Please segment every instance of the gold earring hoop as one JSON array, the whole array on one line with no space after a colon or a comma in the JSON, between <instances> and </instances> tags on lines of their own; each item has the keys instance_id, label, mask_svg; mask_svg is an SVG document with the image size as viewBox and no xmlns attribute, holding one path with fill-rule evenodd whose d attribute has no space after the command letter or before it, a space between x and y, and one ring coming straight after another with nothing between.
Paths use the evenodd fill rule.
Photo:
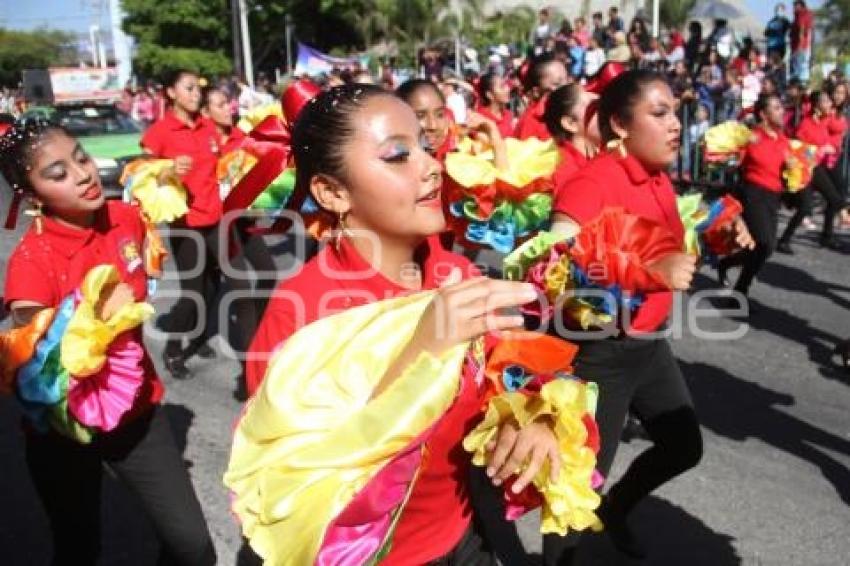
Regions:
<instances>
[{"instance_id":1,"label":"gold earring hoop","mask_svg":"<svg viewBox=\"0 0 850 566\"><path fill-rule=\"evenodd\" d=\"M625 158L628 154L625 146L623 138L617 137L606 143L606 149L610 152L616 151L621 158Z\"/></svg>"},{"instance_id":2,"label":"gold earring hoop","mask_svg":"<svg viewBox=\"0 0 850 566\"><path fill-rule=\"evenodd\" d=\"M24 211L24 214L32 218L35 226L36 234L41 235L43 231L43 224L42 220L43 216L43 203L34 198L30 200L30 208Z\"/></svg>"},{"instance_id":3,"label":"gold earring hoop","mask_svg":"<svg viewBox=\"0 0 850 566\"><path fill-rule=\"evenodd\" d=\"M337 225L334 231L334 239L333 244L335 248L339 251L341 243L342 238L346 235L347 229L345 223L345 213L338 213L338 218Z\"/></svg>"}]
</instances>

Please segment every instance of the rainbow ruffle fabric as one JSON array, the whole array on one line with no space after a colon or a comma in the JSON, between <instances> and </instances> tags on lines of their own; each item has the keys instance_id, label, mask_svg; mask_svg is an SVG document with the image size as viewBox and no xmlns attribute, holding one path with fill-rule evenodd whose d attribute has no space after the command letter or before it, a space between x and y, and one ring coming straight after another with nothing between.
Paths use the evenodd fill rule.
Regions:
<instances>
[{"instance_id":1,"label":"rainbow ruffle fabric","mask_svg":"<svg viewBox=\"0 0 850 566\"><path fill-rule=\"evenodd\" d=\"M702 257L711 264L718 258L732 253L736 247L735 236L732 226L735 219L741 215L743 209L741 203L731 195L726 195L708 204L704 203L701 194L697 193L676 198L680 217L685 229L685 252Z\"/></svg>"},{"instance_id":2,"label":"rainbow ruffle fabric","mask_svg":"<svg viewBox=\"0 0 850 566\"><path fill-rule=\"evenodd\" d=\"M107 320L98 319L95 306L105 292L119 281L118 269L111 265L101 265L91 269L76 292L62 301L59 307L41 310L28 325L0 335L0 374L4 391L15 391L34 427L42 431L50 427L82 443L90 442L96 432L113 430L133 406L144 379L143 361L144 350L133 330L153 314L153 307L145 303L131 303L123 306Z\"/></svg>"},{"instance_id":3,"label":"rainbow ruffle fabric","mask_svg":"<svg viewBox=\"0 0 850 566\"><path fill-rule=\"evenodd\" d=\"M495 439L501 426L508 422L523 426L543 418L551 420L562 457L562 468L556 481L551 480L548 462L535 476L531 484L518 494L512 493L512 480L503 485L507 519L514 520L533 508L542 506L540 533L567 534L568 530L600 529L601 525L594 511L600 503L600 497L594 490L602 484L603 478L595 469L599 443L599 434L595 419L598 390L596 384L584 382L573 376L570 364L577 350L574 345L548 335L524 332L509 335L495 347L488 359L486 369L490 390L483 420L463 441L464 448L473 454L473 465L486 466L486 445Z\"/></svg>"},{"instance_id":4,"label":"rainbow ruffle fabric","mask_svg":"<svg viewBox=\"0 0 850 566\"><path fill-rule=\"evenodd\" d=\"M230 192L259 161L256 157L244 149L239 149L228 153L221 157L217 165L217 176L221 191L221 196L224 200ZM280 173L254 200L249 209L275 211L284 209L294 189L295 183L295 168L287 168Z\"/></svg>"},{"instance_id":5,"label":"rainbow ruffle fabric","mask_svg":"<svg viewBox=\"0 0 850 566\"><path fill-rule=\"evenodd\" d=\"M445 163L447 175L445 199L448 205L449 225L464 245L475 247L488 247L507 254L520 242L547 226L551 215L552 197L552 176L560 158L559 149L550 141L544 142L534 138L523 140L506 138L508 168L503 170L496 167L492 150L481 151L480 147L468 140L461 143L458 151L447 154Z\"/></svg>"},{"instance_id":6,"label":"rainbow ruffle fabric","mask_svg":"<svg viewBox=\"0 0 850 566\"><path fill-rule=\"evenodd\" d=\"M379 395L373 397L374 390L415 333L419 320L436 293L430 291L361 306L313 322L290 337L272 359L263 383L236 427L231 457L223 482L233 492L233 510L241 522L243 533L266 563L278 566L312 564L349 566L378 563L385 552L423 461L423 448L433 428L457 396L463 362L478 342L457 345L438 357L423 352ZM525 420L546 414L557 418L558 436L567 457L580 456L581 460L567 463L565 475L552 485L539 481L541 497L553 497L546 513L553 525L581 525L590 521L585 512L594 506L594 497L583 490L592 472L592 433L582 434L591 397L590 389L565 379L562 385L548 385L544 400L517 408L517 415ZM492 416L476 436L486 437L495 423ZM491 388L495 399L505 389L495 381ZM580 496L564 493L581 485ZM472 451L477 451L474 437L468 441ZM510 356L502 355L502 361L510 363Z\"/></svg>"},{"instance_id":7,"label":"rainbow ruffle fabric","mask_svg":"<svg viewBox=\"0 0 850 566\"><path fill-rule=\"evenodd\" d=\"M284 116L283 110L280 103L276 101L256 107L247 112L238 122L237 127L247 134L251 132L254 128L270 116L274 116L283 120Z\"/></svg>"},{"instance_id":8,"label":"rainbow ruffle fabric","mask_svg":"<svg viewBox=\"0 0 850 566\"><path fill-rule=\"evenodd\" d=\"M184 216L188 211L188 193L178 177L173 171L173 160L167 159L137 159L127 164L122 174L121 182L124 187L125 201L137 203L148 220L153 223L169 223Z\"/></svg>"},{"instance_id":9,"label":"rainbow ruffle fabric","mask_svg":"<svg viewBox=\"0 0 850 566\"><path fill-rule=\"evenodd\" d=\"M817 146L812 145L793 138L790 142L790 153L785 162L785 168L783 172L783 178L785 182L786 189L790 192L797 192L805 188L811 180L813 170L819 161L819 154Z\"/></svg>"},{"instance_id":10,"label":"rainbow ruffle fabric","mask_svg":"<svg viewBox=\"0 0 850 566\"><path fill-rule=\"evenodd\" d=\"M739 122L730 120L711 127L707 130L704 136L704 157L707 164L731 167L737 166L743 157L743 153L752 136L750 129Z\"/></svg>"},{"instance_id":11,"label":"rainbow ruffle fabric","mask_svg":"<svg viewBox=\"0 0 850 566\"><path fill-rule=\"evenodd\" d=\"M533 283L543 296L540 301L524 306L523 311L547 321L558 313L562 313L582 328L600 327L612 322L621 309L635 310L641 303L645 292L664 290L666 286L662 279L647 267L649 263L667 254L680 251L680 247L669 230L648 220L628 214L618 207L604 210L596 219L584 225L578 235L572 238L548 232L542 232L526 242L505 258L503 265L505 277L511 280L521 280Z\"/></svg>"}]
</instances>

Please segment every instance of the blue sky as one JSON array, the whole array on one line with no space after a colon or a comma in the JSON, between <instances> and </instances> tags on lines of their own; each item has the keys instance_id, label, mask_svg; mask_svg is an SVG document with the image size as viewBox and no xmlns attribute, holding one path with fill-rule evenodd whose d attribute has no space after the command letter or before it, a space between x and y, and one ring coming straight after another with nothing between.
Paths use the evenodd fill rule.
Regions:
<instances>
[{"instance_id":1,"label":"blue sky","mask_svg":"<svg viewBox=\"0 0 850 566\"><path fill-rule=\"evenodd\" d=\"M110 24L108 14L108 0L0 0L0 26L15 29L31 29L41 26L78 31L87 31L91 24L96 23L103 28L108 28ZM771 16L776 2L769 0L744 0L746 4L759 19L766 22ZM812 7L820 6L824 0L810 0L808 4ZM786 6L790 14L791 0L785 0Z\"/></svg>"}]
</instances>

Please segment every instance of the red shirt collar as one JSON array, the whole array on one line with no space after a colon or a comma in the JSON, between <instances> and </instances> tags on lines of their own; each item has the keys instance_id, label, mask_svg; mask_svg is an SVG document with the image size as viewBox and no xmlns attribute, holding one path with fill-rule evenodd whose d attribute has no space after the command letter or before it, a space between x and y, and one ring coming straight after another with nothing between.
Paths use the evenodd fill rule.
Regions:
<instances>
[{"instance_id":1,"label":"red shirt collar","mask_svg":"<svg viewBox=\"0 0 850 566\"><path fill-rule=\"evenodd\" d=\"M630 155L623 158L613 154L609 154L614 156L615 161L623 168L630 180L635 185L640 185L650 181L659 182L663 182L664 174L661 170L654 173L649 173L646 169L637 159Z\"/></svg>"},{"instance_id":2,"label":"red shirt collar","mask_svg":"<svg viewBox=\"0 0 850 566\"><path fill-rule=\"evenodd\" d=\"M580 166L584 166L588 161L588 157L569 141L562 142L564 143L559 143L558 146L562 155L562 159L573 161Z\"/></svg>"},{"instance_id":3,"label":"red shirt collar","mask_svg":"<svg viewBox=\"0 0 850 566\"><path fill-rule=\"evenodd\" d=\"M388 278L377 270L363 258L348 238L342 238L338 249L329 244L326 248L330 265L349 275L339 280L342 285L359 291L366 292L378 297L393 296L413 292L409 289ZM438 238L434 236L427 239L416 252L421 253L422 283L422 290L437 288L448 275L450 270L446 251L441 246Z\"/></svg>"},{"instance_id":4,"label":"red shirt collar","mask_svg":"<svg viewBox=\"0 0 850 566\"><path fill-rule=\"evenodd\" d=\"M96 214L94 226L86 228L76 228L68 226L47 215L42 218L42 232L41 236L47 238L51 244L52 250L68 258L72 257L88 244L89 244L96 235L108 233L116 225L108 211L108 205L104 205Z\"/></svg>"},{"instance_id":5,"label":"red shirt collar","mask_svg":"<svg viewBox=\"0 0 850 566\"><path fill-rule=\"evenodd\" d=\"M201 115L197 116L191 126L178 118L176 116L172 110L167 110L162 118L162 122L172 131L177 131L183 129L189 129L196 130L206 126L205 120Z\"/></svg>"}]
</instances>

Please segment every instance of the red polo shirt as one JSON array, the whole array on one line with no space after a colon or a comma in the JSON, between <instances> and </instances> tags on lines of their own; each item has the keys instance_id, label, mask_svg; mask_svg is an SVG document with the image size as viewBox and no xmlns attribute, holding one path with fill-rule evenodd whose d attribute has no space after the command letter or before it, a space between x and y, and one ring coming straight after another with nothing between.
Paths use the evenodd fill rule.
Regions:
<instances>
[{"instance_id":1,"label":"red polo shirt","mask_svg":"<svg viewBox=\"0 0 850 566\"><path fill-rule=\"evenodd\" d=\"M568 180L554 205L554 211L565 214L582 226L595 218L606 208L619 207L630 213L668 227L676 238L683 243L684 231L678 212L675 193L667 174L660 172L651 174L633 157L622 158L610 153L602 153L593 159L577 174ZM672 303L672 291L646 293L645 300L633 315L630 330L635 333L650 332L658 329L667 319Z\"/></svg>"},{"instance_id":2,"label":"red polo shirt","mask_svg":"<svg viewBox=\"0 0 850 566\"><path fill-rule=\"evenodd\" d=\"M156 157L169 159L181 156L189 156L192 160L192 166L189 172L181 178L189 193L189 211L186 217L186 225L192 227L205 227L215 225L222 217L222 208L216 176L216 166L219 153L218 134L208 121L200 117L190 126L176 117L171 110L145 132L140 142L142 147Z\"/></svg>"},{"instance_id":3,"label":"red polo shirt","mask_svg":"<svg viewBox=\"0 0 850 566\"><path fill-rule=\"evenodd\" d=\"M557 200L562 188L568 179L574 175L589 162L588 158L571 143L568 141L558 144L561 159L557 167L553 176L553 182L555 199Z\"/></svg>"},{"instance_id":4,"label":"red polo shirt","mask_svg":"<svg viewBox=\"0 0 850 566\"><path fill-rule=\"evenodd\" d=\"M527 107L518 120L515 131L515 137L522 139L526 139L532 137L536 137L541 140L547 140L551 139L551 135L548 130L543 119L547 97L545 95L541 99Z\"/></svg>"},{"instance_id":5,"label":"red polo shirt","mask_svg":"<svg viewBox=\"0 0 850 566\"><path fill-rule=\"evenodd\" d=\"M782 192L783 188L782 172L789 153L789 140L781 132L769 132L761 126L754 128L752 138L747 146L740 166L744 181L751 184L772 192Z\"/></svg>"},{"instance_id":6,"label":"red polo shirt","mask_svg":"<svg viewBox=\"0 0 850 566\"><path fill-rule=\"evenodd\" d=\"M829 130L830 117L820 118L810 114L801 121L796 132L796 137L800 140L817 146L819 150L829 145L835 147L836 151L840 148L834 146ZM819 161L820 163L830 167L837 161L837 154L828 155L821 153Z\"/></svg>"},{"instance_id":7,"label":"red polo shirt","mask_svg":"<svg viewBox=\"0 0 850 566\"><path fill-rule=\"evenodd\" d=\"M513 115L509 109L504 108L500 116L498 116L490 110L488 106L478 105L475 110L486 118L496 123L502 137L512 137L514 133L514 119Z\"/></svg>"},{"instance_id":8,"label":"red polo shirt","mask_svg":"<svg viewBox=\"0 0 850 566\"><path fill-rule=\"evenodd\" d=\"M828 127L828 118L817 118L810 114L801 120L796 133L797 138L804 142L818 146L819 148L827 145L831 143Z\"/></svg>"},{"instance_id":9,"label":"red polo shirt","mask_svg":"<svg viewBox=\"0 0 850 566\"><path fill-rule=\"evenodd\" d=\"M42 218L42 234L37 234L35 227L31 226L10 256L7 269L4 300L7 307L14 301L28 301L49 307L57 307L65 297L77 289L90 269L103 263L117 266L123 281L132 287L137 302L147 298L147 279L142 258L145 230L137 208L117 201L108 201L97 215L95 224L88 229L73 228L47 217ZM162 399L162 387L146 352L144 364L148 380L140 395L137 411ZM136 331L138 342L142 343L142 331L139 327Z\"/></svg>"},{"instance_id":10,"label":"red polo shirt","mask_svg":"<svg viewBox=\"0 0 850 566\"><path fill-rule=\"evenodd\" d=\"M218 154L221 156L240 148L243 141L247 136L240 128L233 126L228 135L223 135L219 132L215 123L210 118L201 118L205 121L205 126L210 128L216 133L216 137L218 149Z\"/></svg>"},{"instance_id":11,"label":"red polo shirt","mask_svg":"<svg viewBox=\"0 0 850 566\"><path fill-rule=\"evenodd\" d=\"M847 118L844 115L833 112L827 119L827 130L830 136L831 143L836 149L840 149L842 145L844 136L848 128Z\"/></svg>"},{"instance_id":12,"label":"red polo shirt","mask_svg":"<svg viewBox=\"0 0 850 566\"><path fill-rule=\"evenodd\" d=\"M470 459L461 446L462 438L479 422L483 391L475 384L474 369L467 364L463 371L460 393L452 406L437 425L427 444L428 456L393 536L392 549L382 565L419 565L443 556L456 545L470 524L472 512L467 491L467 477ZM315 320L353 307L404 294L407 290L377 272L362 258L348 241L343 240L339 252L331 245L326 246L293 277L282 282L275 291L279 294L271 299L249 350L254 355L276 350L295 331ZM427 256L423 263L423 289L435 289L454 267L460 268L465 278L479 275L477 268L463 257L443 250L436 238L429 238ZM246 374L249 392L253 394L264 376L267 362L248 362Z\"/></svg>"}]
</instances>

